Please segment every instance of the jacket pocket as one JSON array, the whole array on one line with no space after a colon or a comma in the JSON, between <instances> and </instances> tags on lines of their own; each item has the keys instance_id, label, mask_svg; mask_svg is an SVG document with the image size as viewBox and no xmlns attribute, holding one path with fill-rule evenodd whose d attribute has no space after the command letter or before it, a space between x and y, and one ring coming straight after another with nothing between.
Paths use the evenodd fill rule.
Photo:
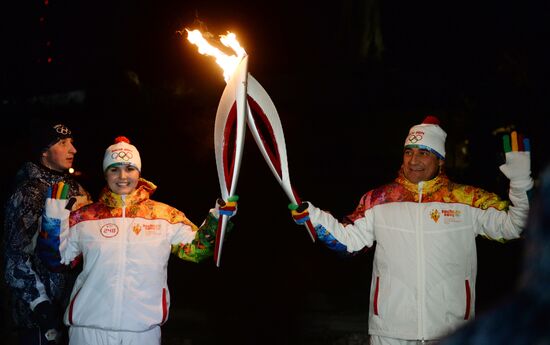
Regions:
<instances>
[{"instance_id":1,"label":"jacket pocket","mask_svg":"<svg viewBox=\"0 0 550 345\"><path fill-rule=\"evenodd\" d=\"M379 288L380 281L380 277L378 276L377 275L376 279L374 295L373 300L373 311L374 315L379 315L378 310L378 302L379 294L380 286Z\"/></svg>"},{"instance_id":2,"label":"jacket pocket","mask_svg":"<svg viewBox=\"0 0 550 345\"><path fill-rule=\"evenodd\" d=\"M73 318L74 304L81 290L79 289L77 293L75 295L70 302L69 306L68 315L68 320L70 325L73 325Z\"/></svg>"},{"instance_id":3,"label":"jacket pocket","mask_svg":"<svg viewBox=\"0 0 550 345\"><path fill-rule=\"evenodd\" d=\"M162 319L161 324L163 324L165 323L167 319L168 313L167 297L166 295L167 293L166 288L163 288L162 293L162 302L161 300L162 306Z\"/></svg>"},{"instance_id":4,"label":"jacket pocket","mask_svg":"<svg viewBox=\"0 0 550 345\"><path fill-rule=\"evenodd\" d=\"M471 296L471 292L470 283L468 279L464 281L466 282L465 283L466 305L464 317L464 320L468 320L470 318L470 314Z\"/></svg>"}]
</instances>

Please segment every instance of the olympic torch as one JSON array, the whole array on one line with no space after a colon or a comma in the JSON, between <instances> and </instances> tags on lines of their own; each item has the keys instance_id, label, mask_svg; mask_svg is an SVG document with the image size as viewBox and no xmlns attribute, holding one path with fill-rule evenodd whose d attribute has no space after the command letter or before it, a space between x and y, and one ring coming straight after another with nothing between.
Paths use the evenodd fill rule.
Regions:
<instances>
[{"instance_id":1,"label":"olympic torch","mask_svg":"<svg viewBox=\"0 0 550 345\"><path fill-rule=\"evenodd\" d=\"M217 110L214 135L216 162L222 195L225 200L234 195L240 167L244 142L244 125L246 121L261 152L272 172L292 203L299 204L301 201L291 185L288 169L286 149L283 130L279 116L274 104L268 94L255 78L248 73L248 56L244 50L238 43L234 34L230 33L220 39L224 45L233 49L237 55L227 55L208 43L199 30L188 31L188 40L199 48L199 53L215 57L217 63L224 69L224 77L227 82ZM215 259L217 266L219 266L227 218L220 216L216 241ZM308 220L305 225L312 240L315 241L316 235L313 225Z\"/></svg>"},{"instance_id":2,"label":"olympic torch","mask_svg":"<svg viewBox=\"0 0 550 345\"><path fill-rule=\"evenodd\" d=\"M227 84L222 94L218 107L215 120L214 141L216 164L222 199L227 202L235 194L241 162L244 143L246 114L247 108L246 104L248 67L248 56L236 40L235 35L230 33L221 37L222 44L233 49L238 55L228 55L208 43L199 30L188 31L188 40L199 48L199 53L216 57L217 64L222 67ZM228 220L226 216L219 214L214 255L214 259L218 267L220 266L222 250Z\"/></svg>"},{"instance_id":3,"label":"olympic torch","mask_svg":"<svg viewBox=\"0 0 550 345\"><path fill-rule=\"evenodd\" d=\"M221 97L216 116L214 138L216 163L222 198L226 201L235 194L241 162L244 143L245 118L246 106L247 69L248 57L244 56L234 73L227 84ZM227 217L220 214L218 224L214 257L217 266L219 267L227 222Z\"/></svg>"},{"instance_id":4,"label":"olympic torch","mask_svg":"<svg viewBox=\"0 0 550 345\"><path fill-rule=\"evenodd\" d=\"M291 184L288 166L286 148L283 129L278 113L273 102L265 90L256 79L249 74L248 79L248 100L247 123L260 150L265 160L269 166L273 174L285 192L291 203L300 205L301 201ZM316 240L316 233L312 223L308 220L304 224L313 242Z\"/></svg>"}]
</instances>

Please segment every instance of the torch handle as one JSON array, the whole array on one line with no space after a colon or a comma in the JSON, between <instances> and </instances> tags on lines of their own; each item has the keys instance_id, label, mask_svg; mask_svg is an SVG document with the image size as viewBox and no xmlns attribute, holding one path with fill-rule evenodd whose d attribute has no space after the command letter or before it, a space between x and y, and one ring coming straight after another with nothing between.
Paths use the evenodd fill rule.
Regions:
<instances>
[{"instance_id":1,"label":"torch handle","mask_svg":"<svg viewBox=\"0 0 550 345\"><path fill-rule=\"evenodd\" d=\"M282 188L287 192L287 196L290 192L292 196L293 197L289 197L291 202L295 203L295 204L299 205L303 202L301 200L293 188L292 188L289 183L287 187L286 184L281 183ZM315 229L313 225L310 220L307 220L304 224L313 242L315 242L317 237L316 234Z\"/></svg>"}]
</instances>

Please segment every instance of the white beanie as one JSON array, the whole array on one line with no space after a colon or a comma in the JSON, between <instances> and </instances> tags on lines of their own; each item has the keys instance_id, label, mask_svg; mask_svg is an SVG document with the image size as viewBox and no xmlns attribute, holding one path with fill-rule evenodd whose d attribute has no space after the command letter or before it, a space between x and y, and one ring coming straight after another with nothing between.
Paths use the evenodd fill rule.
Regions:
<instances>
[{"instance_id":1,"label":"white beanie","mask_svg":"<svg viewBox=\"0 0 550 345\"><path fill-rule=\"evenodd\" d=\"M427 116L422 123L414 126L410 129L404 144L404 148L420 148L429 150L441 159L445 159L445 145L446 133L439 125L439 119L434 116Z\"/></svg>"},{"instance_id":2,"label":"white beanie","mask_svg":"<svg viewBox=\"0 0 550 345\"><path fill-rule=\"evenodd\" d=\"M104 172L112 165L118 164L135 166L141 173L141 162L140 155L136 147L130 144L130 140L124 136L120 136L115 139L115 143L106 149L103 161L103 170Z\"/></svg>"}]
</instances>

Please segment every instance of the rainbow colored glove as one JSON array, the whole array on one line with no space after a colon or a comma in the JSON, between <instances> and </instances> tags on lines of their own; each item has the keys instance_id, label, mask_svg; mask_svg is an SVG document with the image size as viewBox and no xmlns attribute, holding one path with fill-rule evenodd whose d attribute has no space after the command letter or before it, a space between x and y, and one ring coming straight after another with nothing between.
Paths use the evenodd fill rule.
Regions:
<instances>
[{"instance_id":1,"label":"rainbow colored glove","mask_svg":"<svg viewBox=\"0 0 550 345\"><path fill-rule=\"evenodd\" d=\"M60 234L62 229L68 226L68 220L70 213L70 209L76 200L74 197L67 201L69 186L62 181L48 188L44 210L42 215L41 226L37 240L37 254L42 261L51 271L58 272L69 268L62 264L59 250L60 244Z\"/></svg>"},{"instance_id":2,"label":"rainbow colored glove","mask_svg":"<svg viewBox=\"0 0 550 345\"><path fill-rule=\"evenodd\" d=\"M309 204L307 202L303 202L299 205L292 203L289 204L288 207L291 211L291 214L296 224L302 225L308 221L310 219L309 214L308 208Z\"/></svg>"},{"instance_id":3,"label":"rainbow colored glove","mask_svg":"<svg viewBox=\"0 0 550 345\"><path fill-rule=\"evenodd\" d=\"M231 217L235 215L237 211L237 202L239 198L237 195L234 195L230 197L229 196L228 201L224 201L222 198L218 198L217 201L216 205L216 209L218 212L218 214L223 215L227 217Z\"/></svg>"},{"instance_id":4,"label":"rainbow colored glove","mask_svg":"<svg viewBox=\"0 0 550 345\"><path fill-rule=\"evenodd\" d=\"M509 135L503 135L503 143L506 161L506 162L499 167L502 172L510 181L510 187L527 191L533 187L533 180L531 176L530 146L530 142L528 138L524 138L515 131L514 131Z\"/></svg>"}]
</instances>

